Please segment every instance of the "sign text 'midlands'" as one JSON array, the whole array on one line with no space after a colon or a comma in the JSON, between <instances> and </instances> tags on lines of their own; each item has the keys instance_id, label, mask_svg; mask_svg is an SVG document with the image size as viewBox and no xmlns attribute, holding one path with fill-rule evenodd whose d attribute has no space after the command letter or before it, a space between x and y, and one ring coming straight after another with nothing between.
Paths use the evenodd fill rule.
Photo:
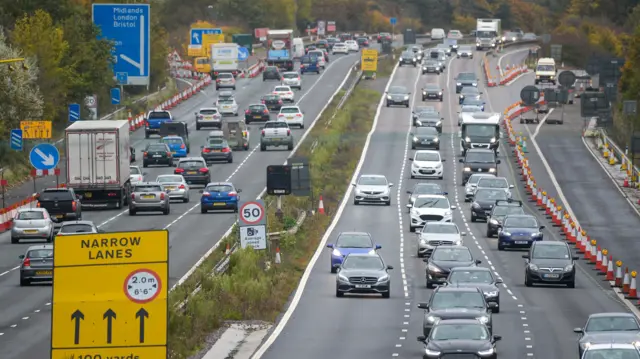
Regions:
<instances>
[{"instance_id":1,"label":"sign text 'midlands'","mask_svg":"<svg viewBox=\"0 0 640 359\"><path fill-rule=\"evenodd\" d=\"M119 28L136 28L137 24L140 14L141 16L144 12L142 8L122 7L113 7L113 21L114 27Z\"/></svg>"}]
</instances>

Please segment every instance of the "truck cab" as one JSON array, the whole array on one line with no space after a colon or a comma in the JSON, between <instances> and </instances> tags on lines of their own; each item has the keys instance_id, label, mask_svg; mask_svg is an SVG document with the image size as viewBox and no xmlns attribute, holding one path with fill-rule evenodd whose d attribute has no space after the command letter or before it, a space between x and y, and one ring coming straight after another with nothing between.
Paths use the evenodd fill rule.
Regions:
<instances>
[{"instance_id":1,"label":"truck cab","mask_svg":"<svg viewBox=\"0 0 640 359\"><path fill-rule=\"evenodd\" d=\"M496 154L499 146L500 132L500 123L501 117L500 113L473 112L475 113L461 113L462 117L461 130L461 153L463 157L469 149L492 149Z\"/></svg>"},{"instance_id":2,"label":"truck cab","mask_svg":"<svg viewBox=\"0 0 640 359\"><path fill-rule=\"evenodd\" d=\"M170 112L165 110L159 111L149 111L145 118L145 138L147 139L153 134L160 134L160 129L162 124L168 122L172 122L173 118Z\"/></svg>"},{"instance_id":3,"label":"truck cab","mask_svg":"<svg viewBox=\"0 0 640 359\"><path fill-rule=\"evenodd\" d=\"M497 45L501 43L501 19L477 19L476 36L476 50L495 49Z\"/></svg>"},{"instance_id":4,"label":"truck cab","mask_svg":"<svg viewBox=\"0 0 640 359\"><path fill-rule=\"evenodd\" d=\"M540 83L550 83L554 85L556 84L556 80L557 70L555 60L552 58L540 58L536 66L535 75L535 84L537 85Z\"/></svg>"}]
</instances>

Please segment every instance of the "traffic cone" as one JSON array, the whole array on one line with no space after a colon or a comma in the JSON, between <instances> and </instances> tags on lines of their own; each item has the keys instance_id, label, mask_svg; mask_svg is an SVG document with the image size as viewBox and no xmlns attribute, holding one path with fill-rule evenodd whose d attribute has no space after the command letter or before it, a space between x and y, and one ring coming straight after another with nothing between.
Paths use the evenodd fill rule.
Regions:
<instances>
[{"instance_id":1,"label":"traffic cone","mask_svg":"<svg viewBox=\"0 0 640 359\"><path fill-rule=\"evenodd\" d=\"M601 271L602 269L602 252L599 246L597 246L597 249L595 269L598 271Z\"/></svg>"},{"instance_id":2,"label":"traffic cone","mask_svg":"<svg viewBox=\"0 0 640 359\"><path fill-rule=\"evenodd\" d=\"M617 268L616 269L615 282L614 286L617 287L622 287L623 282L623 278L622 269L621 270L622 263L621 261L617 261L616 264Z\"/></svg>"},{"instance_id":3,"label":"traffic cone","mask_svg":"<svg viewBox=\"0 0 640 359\"><path fill-rule=\"evenodd\" d=\"M229 255L230 253L230 245L228 242L226 245L225 255Z\"/></svg>"},{"instance_id":4,"label":"traffic cone","mask_svg":"<svg viewBox=\"0 0 640 359\"><path fill-rule=\"evenodd\" d=\"M522 146L522 150L524 153L528 153L526 138L527 137L523 138Z\"/></svg>"},{"instance_id":5,"label":"traffic cone","mask_svg":"<svg viewBox=\"0 0 640 359\"><path fill-rule=\"evenodd\" d=\"M536 203L537 206L541 207L543 205L542 200L543 196L542 198L544 192L541 190L539 190L537 194Z\"/></svg>"},{"instance_id":6,"label":"traffic cone","mask_svg":"<svg viewBox=\"0 0 640 359\"><path fill-rule=\"evenodd\" d=\"M276 247L275 262L276 264L280 264L281 262L281 256L279 247Z\"/></svg>"},{"instance_id":7,"label":"traffic cone","mask_svg":"<svg viewBox=\"0 0 640 359\"><path fill-rule=\"evenodd\" d=\"M591 248L589 264L594 265L597 263L597 251L596 253L597 244L596 240L591 240L591 243L590 241Z\"/></svg>"},{"instance_id":8,"label":"traffic cone","mask_svg":"<svg viewBox=\"0 0 640 359\"><path fill-rule=\"evenodd\" d=\"M531 196L529 200L531 202L536 202L536 200L538 196L538 190L535 182L533 182L532 185L532 191Z\"/></svg>"},{"instance_id":9,"label":"traffic cone","mask_svg":"<svg viewBox=\"0 0 640 359\"><path fill-rule=\"evenodd\" d=\"M629 288L629 292L625 298L628 299L637 299L637 287L636 280L637 272L632 270L631 275L630 284Z\"/></svg>"},{"instance_id":10,"label":"traffic cone","mask_svg":"<svg viewBox=\"0 0 640 359\"><path fill-rule=\"evenodd\" d=\"M626 266L624 274L622 287L622 291L624 294L628 294L629 293L630 285L630 278L628 268Z\"/></svg>"},{"instance_id":11,"label":"traffic cone","mask_svg":"<svg viewBox=\"0 0 640 359\"><path fill-rule=\"evenodd\" d=\"M615 280L613 268L613 261L612 256L609 256L607 261L608 261L606 277L605 278L606 281L613 281Z\"/></svg>"},{"instance_id":12,"label":"traffic cone","mask_svg":"<svg viewBox=\"0 0 640 359\"><path fill-rule=\"evenodd\" d=\"M585 259L587 262L588 264L591 260L591 242L588 240L587 239L585 246L584 253Z\"/></svg>"},{"instance_id":13,"label":"traffic cone","mask_svg":"<svg viewBox=\"0 0 640 359\"><path fill-rule=\"evenodd\" d=\"M325 211L323 202L323 198L321 195L319 198L319 202L318 213L324 215L325 213Z\"/></svg>"},{"instance_id":14,"label":"traffic cone","mask_svg":"<svg viewBox=\"0 0 640 359\"><path fill-rule=\"evenodd\" d=\"M627 167L626 161L624 156L623 158L622 156L622 161L620 169L622 171L626 171Z\"/></svg>"},{"instance_id":15,"label":"traffic cone","mask_svg":"<svg viewBox=\"0 0 640 359\"><path fill-rule=\"evenodd\" d=\"M623 183L623 187L627 187L628 189L629 185L629 180L628 175L625 174L625 177Z\"/></svg>"},{"instance_id":16,"label":"traffic cone","mask_svg":"<svg viewBox=\"0 0 640 359\"><path fill-rule=\"evenodd\" d=\"M603 249L602 254L602 260L601 271L597 274L600 275L606 275L608 271L609 263L608 259L607 254L608 251L605 249Z\"/></svg>"}]
</instances>

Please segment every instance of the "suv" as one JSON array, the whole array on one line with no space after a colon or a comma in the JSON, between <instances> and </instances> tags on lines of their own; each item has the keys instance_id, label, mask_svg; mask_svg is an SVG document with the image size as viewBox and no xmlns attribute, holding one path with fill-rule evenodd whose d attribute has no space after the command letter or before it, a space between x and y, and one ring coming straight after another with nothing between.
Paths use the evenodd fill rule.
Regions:
<instances>
[{"instance_id":1,"label":"suv","mask_svg":"<svg viewBox=\"0 0 640 359\"><path fill-rule=\"evenodd\" d=\"M287 150L293 150L294 144L293 136L288 124L283 121L267 121L261 130L260 147L260 151L266 151L268 146L287 146Z\"/></svg>"},{"instance_id":2,"label":"suv","mask_svg":"<svg viewBox=\"0 0 640 359\"><path fill-rule=\"evenodd\" d=\"M319 60L317 56L307 55L301 57L300 62L300 74L304 74L308 72L314 72L318 74L322 73L321 72L321 67L319 63Z\"/></svg>"},{"instance_id":3,"label":"suv","mask_svg":"<svg viewBox=\"0 0 640 359\"><path fill-rule=\"evenodd\" d=\"M262 75L263 81L269 80L267 79L281 81L282 76L281 76L279 68L275 66L267 66L263 72L263 77Z\"/></svg>"},{"instance_id":4,"label":"suv","mask_svg":"<svg viewBox=\"0 0 640 359\"><path fill-rule=\"evenodd\" d=\"M502 163L497 157L494 151L489 149L468 149L464 157L459 159L459 162L463 164L462 178L461 185L465 185L469 178L474 173L489 173L497 175L498 171L498 164Z\"/></svg>"},{"instance_id":5,"label":"suv","mask_svg":"<svg viewBox=\"0 0 640 359\"><path fill-rule=\"evenodd\" d=\"M38 194L37 199L37 207L46 209L50 216L53 222L61 222L71 220L78 220L82 219L81 203L72 188L47 188Z\"/></svg>"},{"instance_id":6,"label":"suv","mask_svg":"<svg viewBox=\"0 0 640 359\"><path fill-rule=\"evenodd\" d=\"M195 113L196 121L196 130L200 130L203 127L210 127L208 126L220 128L222 121L222 117L217 108L215 107L211 107L209 108L201 108L199 111Z\"/></svg>"},{"instance_id":7,"label":"suv","mask_svg":"<svg viewBox=\"0 0 640 359\"><path fill-rule=\"evenodd\" d=\"M435 324L441 320L454 319L474 319L487 326L490 333L492 332L492 312L494 308L498 308L497 304L487 302L483 293L479 288L473 287L463 287L447 286L435 288L428 303L419 303L417 308L424 309L423 334L427 337Z\"/></svg>"},{"instance_id":8,"label":"suv","mask_svg":"<svg viewBox=\"0 0 640 359\"><path fill-rule=\"evenodd\" d=\"M210 176L210 172L208 168L207 164L204 158L200 157L186 157L188 158L183 158L178 161L176 169L174 170L174 174L178 174L183 176L185 180L189 184L202 184L206 186L211 180Z\"/></svg>"},{"instance_id":9,"label":"suv","mask_svg":"<svg viewBox=\"0 0 640 359\"><path fill-rule=\"evenodd\" d=\"M561 284L565 284L570 288L575 288L575 261L580 257L574 256L568 244L564 242L550 241L537 241L532 243L531 247L528 254L522 255L526 262L525 273L525 286L530 287L535 283Z\"/></svg>"},{"instance_id":10,"label":"suv","mask_svg":"<svg viewBox=\"0 0 640 359\"><path fill-rule=\"evenodd\" d=\"M230 88L234 90L236 90L236 80L233 74L231 73L220 73L217 75L216 82L216 90L219 90L221 88Z\"/></svg>"}]
</instances>

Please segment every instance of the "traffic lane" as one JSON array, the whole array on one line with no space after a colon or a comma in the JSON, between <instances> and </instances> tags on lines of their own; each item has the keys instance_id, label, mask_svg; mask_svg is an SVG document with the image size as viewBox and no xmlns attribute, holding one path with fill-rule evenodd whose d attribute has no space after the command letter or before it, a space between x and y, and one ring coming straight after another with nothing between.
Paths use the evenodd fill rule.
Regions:
<instances>
[{"instance_id":1,"label":"traffic lane","mask_svg":"<svg viewBox=\"0 0 640 359\"><path fill-rule=\"evenodd\" d=\"M17 326L12 328L7 328L0 325L0 333L4 333L0 338L0 347L2 347L2 359L9 359L32 358L48 358L50 350L51 330L51 324L50 320L51 314L51 306L47 306L37 313L32 313L16 322ZM34 341L34 338L47 338L44 340Z\"/></svg>"},{"instance_id":2,"label":"traffic lane","mask_svg":"<svg viewBox=\"0 0 640 359\"><path fill-rule=\"evenodd\" d=\"M505 75L507 72L507 65L509 69L514 66L518 66L524 63L528 55L531 45L515 45L517 46L507 47L503 53L493 53L493 55L488 56L490 68L491 71L497 70L500 67Z\"/></svg>"},{"instance_id":3,"label":"traffic lane","mask_svg":"<svg viewBox=\"0 0 640 359\"><path fill-rule=\"evenodd\" d=\"M405 303L399 262L398 229L398 208L395 197L396 186L391 189L392 206L366 205L353 205L351 197L328 242L333 244L338 234L344 231L362 231L371 233L375 242L383 247L379 252L388 264L395 267L391 272L391 298L383 299L378 295L335 298L335 275L330 274L330 262L331 250L324 251L312 271L307 285L296 310L284 329L262 358L266 359L296 357L304 351L306 357L312 359L323 359L329 356L336 358L373 357L390 356L397 340L403 318ZM401 168L399 160L404 156L410 109L383 106L371 143L376 145L370 146L360 174L385 174L390 182L394 182ZM415 69L399 68L391 84L411 87L418 73ZM379 91L383 91L384 82L380 81ZM337 343L337 347L326 343ZM317 308L331 308L324 311Z\"/></svg>"}]
</instances>

